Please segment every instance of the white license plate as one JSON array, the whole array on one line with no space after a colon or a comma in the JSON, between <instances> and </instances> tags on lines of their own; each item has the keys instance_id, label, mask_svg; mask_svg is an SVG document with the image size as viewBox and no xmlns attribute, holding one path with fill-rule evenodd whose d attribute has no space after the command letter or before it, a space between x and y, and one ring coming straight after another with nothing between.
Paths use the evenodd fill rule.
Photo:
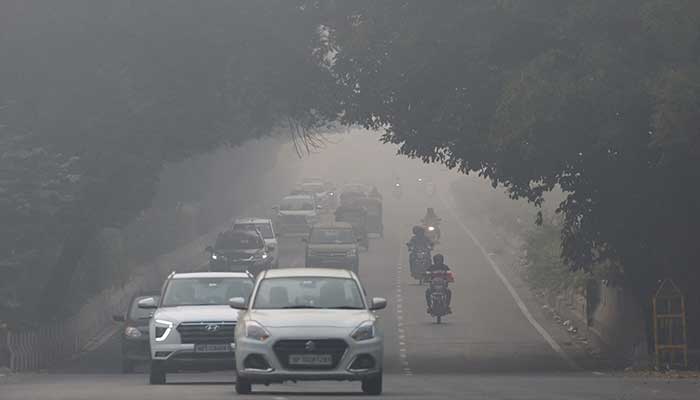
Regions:
<instances>
[{"instance_id":1,"label":"white license plate","mask_svg":"<svg viewBox=\"0 0 700 400\"><path fill-rule=\"evenodd\" d=\"M297 365L320 366L328 366L332 365L332 355L324 355L307 354L303 355L289 355L289 365Z\"/></svg>"},{"instance_id":2,"label":"white license plate","mask_svg":"<svg viewBox=\"0 0 700 400\"><path fill-rule=\"evenodd\" d=\"M232 350L230 344L195 344L195 352L210 353L214 353L231 352Z\"/></svg>"}]
</instances>

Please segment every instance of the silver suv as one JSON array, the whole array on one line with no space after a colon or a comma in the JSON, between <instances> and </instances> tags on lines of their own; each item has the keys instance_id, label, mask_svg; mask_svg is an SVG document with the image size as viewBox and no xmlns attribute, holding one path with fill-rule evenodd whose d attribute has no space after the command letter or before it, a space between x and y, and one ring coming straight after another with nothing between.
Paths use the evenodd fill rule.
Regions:
<instances>
[{"instance_id":1,"label":"silver suv","mask_svg":"<svg viewBox=\"0 0 700 400\"><path fill-rule=\"evenodd\" d=\"M144 309L155 309L149 323L150 343L150 384L165 384L167 373L183 370L193 370L202 371L235 369L234 333L237 322L238 313L229 307L229 298L248 298L254 286L253 278L249 273L229 272L207 272L203 273L172 273L165 282L159 301L152 297L143 299L138 302L138 307Z\"/></svg>"}]
</instances>

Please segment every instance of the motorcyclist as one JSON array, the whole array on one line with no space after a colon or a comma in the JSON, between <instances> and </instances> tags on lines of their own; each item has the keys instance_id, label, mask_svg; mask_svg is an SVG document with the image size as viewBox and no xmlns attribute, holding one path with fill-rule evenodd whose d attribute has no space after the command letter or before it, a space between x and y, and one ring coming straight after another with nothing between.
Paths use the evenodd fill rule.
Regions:
<instances>
[{"instance_id":1,"label":"motorcyclist","mask_svg":"<svg viewBox=\"0 0 700 400\"><path fill-rule=\"evenodd\" d=\"M423 224L438 224L443 220L439 217L437 215L432 207L428 207L430 208L427 208L426 214L422 220Z\"/></svg>"},{"instance_id":2,"label":"motorcyclist","mask_svg":"<svg viewBox=\"0 0 700 400\"><path fill-rule=\"evenodd\" d=\"M433 258L433 264L426 269L426 274L435 273L445 273L451 270L444 262L444 256L441 254L435 254ZM426 303L428 307L427 311L430 315L431 311L431 303L432 285L429 285L425 293L426 299ZM451 312L450 306L451 302L451 298L452 294L450 288L446 289L447 293L447 302L448 312Z\"/></svg>"},{"instance_id":3,"label":"motorcyclist","mask_svg":"<svg viewBox=\"0 0 700 400\"><path fill-rule=\"evenodd\" d=\"M415 250L420 249L425 249L432 250L433 244L431 240L425 235L425 231L423 227L419 226L414 226L412 230L414 236L410 240L407 244L410 255L409 259L410 265L412 271L414 270L415 256Z\"/></svg>"}]
</instances>

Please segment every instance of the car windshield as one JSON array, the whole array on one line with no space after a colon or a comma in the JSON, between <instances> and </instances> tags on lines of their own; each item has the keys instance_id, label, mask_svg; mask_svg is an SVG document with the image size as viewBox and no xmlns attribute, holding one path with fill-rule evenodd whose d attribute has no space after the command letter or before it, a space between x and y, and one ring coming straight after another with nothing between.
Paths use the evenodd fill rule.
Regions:
<instances>
[{"instance_id":1,"label":"car windshield","mask_svg":"<svg viewBox=\"0 0 700 400\"><path fill-rule=\"evenodd\" d=\"M308 197L300 197L296 198L285 198L280 205L280 210L291 211L305 211L314 210L314 203L312 198Z\"/></svg>"},{"instance_id":2,"label":"car windshield","mask_svg":"<svg viewBox=\"0 0 700 400\"><path fill-rule=\"evenodd\" d=\"M241 297L247 299L251 294L253 287L253 281L247 278L177 278L171 280L167 286L161 306L164 307L206 305L227 305L230 298Z\"/></svg>"},{"instance_id":3,"label":"car windshield","mask_svg":"<svg viewBox=\"0 0 700 400\"><path fill-rule=\"evenodd\" d=\"M152 310L139 308L138 303L140 300L148 298L153 297L157 303L159 299L159 296L142 296L135 298L131 305L127 318L130 320L149 319L152 313Z\"/></svg>"},{"instance_id":4,"label":"car windshield","mask_svg":"<svg viewBox=\"0 0 700 400\"><path fill-rule=\"evenodd\" d=\"M269 239L274 238L274 236L271 225L268 223L243 223L241 224L237 224L234 226L234 230L243 231L253 231L258 230L265 239Z\"/></svg>"},{"instance_id":5,"label":"car windshield","mask_svg":"<svg viewBox=\"0 0 700 400\"><path fill-rule=\"evenodd\" d=\"M301 189L305 192L316 193L320 193L324 191L324 185L321 183L307 183L302 185Z\"/></svg>"},{"instance_id":6,"label":"car windshield","mask_svg":"<svg viewBox=\"0 0 700 400\"><path fill-rule=\"evenodd\" d=\"M359 288L354 279L346 278L311 277L290 277L286 278L272 278L264 279L260 284L256 296L253 309L302 309L306 308L319 309L364 309L364 302Z\"/></svg>"},{"instance_id":7,"label":"car windshield","mask_svg":"<svg viewBox=\"0 0 700 400\"><path fill-rule=\"evenodd\" d=\"M250 232L234 231L236 230L222 233L218 235L215 246L216 250L241 250L258 249L264 246L260 238L257 234Z\"/></svg>"},{"instance_id":8,"label":"car windshield","mask_svg":"<svg viewBox=\"0 0 700 400\"><path fill-rule=\"evenodd\" d=\"M352 229L343 229L323 228L315 229L311 232L310 243L317 244L348 244L356 242L354 236Z\"/></svg>"}]
</instances>

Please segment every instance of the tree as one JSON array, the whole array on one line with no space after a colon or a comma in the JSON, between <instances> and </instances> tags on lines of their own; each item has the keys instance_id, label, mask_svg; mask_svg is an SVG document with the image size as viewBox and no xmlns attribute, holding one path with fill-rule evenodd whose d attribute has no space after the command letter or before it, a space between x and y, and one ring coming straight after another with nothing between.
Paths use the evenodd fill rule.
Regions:
<instances>
[{"instance_id":1,"label":"tree","mask_svg":"<svg viewBox=\"0 0 700 400\"><path fill-rule=\"evenodd\" d=\"M74 270L85 250L86 243L101 227L122 226L150 205L163 164L270 134L277 125L291 123L303 132L326 123L317 109L324 109L323 86L332 82L326 68L313 55L323 44L316 33L317 25L304 22L316 17L304 11L297 2L279 0L240 2L173 2L165 0L141 3L83 0L54 3L14 0L0 3L0 104L1 138L3 142L23 138L18 151L42 150L48 160L71 160L76 190L69 201L51 203L57 210L53 213L34 207L29 225L53 233L34 243L37 248L58 242L62 248L44 291L41 309L50 315L60 308ZM3 187L15 197L31 197L37 188L24 184ZM3 257L8 257L19 245L10 235ZM6 231L15 232L18 228L12 217L3 221ZM19 176L23 184L33 180ZM17 208L11 213L24 212Z\"/></svg>"},{"instance_id":2,"label":"tree","mask_svg":"<svg viewBox=\"0 0 700 400\"><path fill-rule=\"evenodd\" d=\"M401 153L430 162L440 162L466 173L474 172L508 188L510 195L541 204L543 193L559 185L568 195L558 208L564 214L563 255L573 269L585 269L606 259L624 264L629 284L646 295L660 277L677 276L690 285L700 284L696 266L700 261L700 251L694 242L700 223L699 180L699 95L700 3L692 1L632 0L609 1L501 0L427 2L398 0L382 1L333 2L324 21L334 53L332 69L338 83L337 94L344 122L384 130L383 141L399 144Z\"/></svg>"}]
</instances>

